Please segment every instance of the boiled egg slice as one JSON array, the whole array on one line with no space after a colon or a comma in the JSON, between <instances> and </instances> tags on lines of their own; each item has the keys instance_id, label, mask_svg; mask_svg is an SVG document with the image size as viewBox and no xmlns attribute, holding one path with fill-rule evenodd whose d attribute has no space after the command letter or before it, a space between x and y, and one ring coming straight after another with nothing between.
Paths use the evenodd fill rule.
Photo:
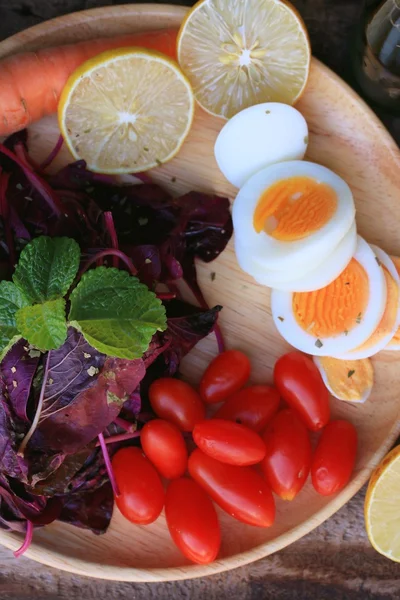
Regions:
<instances>
[{"instance_id":1,"label":"boiled egg slice","mask_svg":"<svg viewBox=\"0 0 400 600\"><path fill-rule=\"evenodd\" d=\"M387 290L387 297L385 309L381 319L376 329L370 337L362 344L355 349L343 354L339 355L338 358L351 359L361 359L370 357L384 349L394 336L400 324L400 278L393 262L387 254L377 246L370 245L377 258L381 265L385 278Z\"/></svg>"},{"instance_id":2,"label":"boiled egg slice","mask_svg":"<svg viewBox=\"0 0 400 600\"><path fill-rule=\"evenodd\" d=\"M253 175L268 165L290 160L302 159L306 151L308 142L308 129L306 121L299 111L288 105L280 103L263 103L246 108L237 114L226 123L219 134L215 144L215 158L220 169L228 181L239 188Z\"/></svg>"},{"instance_id":3,"label":"boiled egg slice","mask_svg":"<svg viewBox=\"0 0 400 600\"><path fill-rule=\"evenodd\" d=\"M370 337L377 327L385 310L387 293L385 279L382 268L370 246L358 235L356 252L347 266L337 278L326 287L312 292L288 292L273 290L271 294L271 309L274 322L279 332L289 344L306 353L319 356L337 356L358 347Z\"/></svg>"},{"instance_id":4,"label":"boiled egg slice","mask_svg":"<svg viewBox=\"0 0 400 600\"><path fill-rule=\"evenodd\" d=\"M372 362L367 358L360 360L342 360L329 357L312 357L315 363L329 392L336 398L340 400L356 403L363 403L370 397L374 382L374 372Z\"/></svg>"},{"instance_id":5,"label":"boiled egg slice","mask_svg":"<svg viewBox=\"0 0 400 600\"><path fill-rule=\"evenodd\" d=\"M338 245L321 265L316 268L301 275L303 268L291 269L280 272L262 269L252 258L241 244L235 239L235 248L237 260L240 267L254 278L257 283L280 290L287 291L296 291L303 292L316 290L324 287L330 284L343 271L350 261L356 250L357 242L357 234L355 222L354 221L349 230Z\"/></svg>"},{"instance_id":6,"label":"boiled egg slice","mask_svg":"<svg viewBox=\"0 0 400 600\"><path fill-rule=\"evenodd\" d=\"M400 328L398 328L394 335L385 348L385 350L393 350L395 351L400 350ZM400 277L400 258L391 255L390 257L395 267L397 272Z\"/></svg>"},{"instance_id":7,"label":"boiled egg slice","mask_svg":"<svg viewBox=\"0 0 400 600\"><path fill-rule=\"evenodd\" d=\"M355 212L353 197L349 187L341 178L328 169L317 164L303 161L290 161L267 167L249 179L240 190L233 204L232 215L236 238L239 244L247 249L250 256L263 268L278 271L291 269L293 271L305 264L314 269L323 262L344 237L354 222Z\"/></svg>"}]
</instances>

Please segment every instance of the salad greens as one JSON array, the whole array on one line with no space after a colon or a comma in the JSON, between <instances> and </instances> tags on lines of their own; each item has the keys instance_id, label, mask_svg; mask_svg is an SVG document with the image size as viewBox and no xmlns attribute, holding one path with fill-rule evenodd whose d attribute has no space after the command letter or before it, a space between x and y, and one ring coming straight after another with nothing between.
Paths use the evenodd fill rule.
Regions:
<instances>
[{"instance_id":1,"label":"salad greens","mask_svg":"<svg viewBox=\"0 0 400 600\"><path fill-rule=\"evenodd\" d=\"M153 418L147 389L156 378L176 375L182 358L204 337L214 330L222 346L217 324L220 306L208 307L197 282L195 259L211 261L223 251L232 234L229 200L194 192L177 199L142 175L143 184L118 185L115 178L89 172L82 160L67 166L52 176L33 163L27 149L26 131L10 136L0 148L0 527L27 533L21 552L29 545L33 529L58 519L102 534L107 529L113 509L113 494L106 462L122 445L139 443L138 433L146 420ZM193 292L200 308L188 304L179 297L178 282L183 279Z\"/></svg>"}]
</instances>

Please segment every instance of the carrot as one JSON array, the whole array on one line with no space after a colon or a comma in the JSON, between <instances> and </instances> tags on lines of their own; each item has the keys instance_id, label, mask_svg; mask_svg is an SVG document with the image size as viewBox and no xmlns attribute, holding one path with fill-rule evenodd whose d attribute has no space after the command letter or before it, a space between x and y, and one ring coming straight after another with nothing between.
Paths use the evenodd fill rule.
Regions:
<instances>
[{"instance_id":1,"label":"carrot","mask_svg":"<svg viewBox=\"0 0 400 600\"><path fill-rule=\"evenodd\" d=\"M24 128L45 116L56 112L59 99L64 86L70 76L77 67L87 60L104 51L120 47L135 46L156 50L176 59L176 44L177 30L163 30L159 31L139 33L115 38L104 38L19 54L0 60L0 136L8 135Z\"/></svg>"}]
</instances>

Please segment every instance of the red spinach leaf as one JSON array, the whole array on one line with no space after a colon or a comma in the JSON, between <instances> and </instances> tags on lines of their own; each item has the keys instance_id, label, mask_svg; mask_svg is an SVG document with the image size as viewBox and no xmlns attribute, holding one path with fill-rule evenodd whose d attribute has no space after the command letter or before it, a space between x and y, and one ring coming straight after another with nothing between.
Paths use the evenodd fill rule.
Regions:
<instances>
[{"instance_id":1,"label":"red spinach leaf","mask_svg":"<svg viewBox=\"0 0 400 600\"><path fill-rule=\"evenodd\" d=\"M66 342L58 349L51 352L49 374L45 386L45 397L40 420L46 419L46 415L51 414L71 403L78 394L95 385L100 371L105 363L106 356L98 351L88 344L82 334L72 327L69 327Z\"/></svg>"},{"instance_id":2,"label":"red spinach leaf","mask_svg":"<svg viewBox=\"0 0 400 600\"><path fill-rule=\"evenodd\" d=\"M61 512L58 518L62 521L84 529L89 529L96 534L101 534L105 533L109 525L112 515L114 503L113 492L110 484L106 483L97 490L80 494L72 494L65 498L65 503Z\"/></svg>"},{"instance_id":3,"label":"red spinach leaf","mask_svg":"<svg viewBox=\"0 0 400 600\"><path fill-rule=\"evenodd\" d=\"M23 422L29 422L27 414L27 407L33 379L39 363L39 353L29 349L28 344L25 340L19 340L4 357L0 364L0 375L9 403L11 409L16 416Z\"/></svg>"},{"instance_id":4,"label":"red spinach leaf","mask_svg":"<svg viewBox=\"0 0 400 600\"><path fill-rule=\"evenodd\" d=\"M136 388L144 376L145 368L142 359L130 360L108 358L94 385L81 392L62 408L47 412L44 419L40 423L28 446L36 449L58 451L68 454L74 453L82 449L109 426L118 415L123 404Z\"/></svg>"}]
</instances>

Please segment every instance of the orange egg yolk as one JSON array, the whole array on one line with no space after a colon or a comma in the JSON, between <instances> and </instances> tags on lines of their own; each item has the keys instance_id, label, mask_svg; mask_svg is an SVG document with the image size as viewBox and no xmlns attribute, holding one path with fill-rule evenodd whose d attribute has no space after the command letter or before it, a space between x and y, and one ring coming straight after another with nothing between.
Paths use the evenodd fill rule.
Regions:
<instances>
[{"instance_id":1,"label":"orange egg yolk","mask_svg":"<svg viewBox=\"0 0 400 600\"><path fill-rule=\"evenodd\" d=\"M328 384L335 396L348 401L358 401L362 400L367 392L372 388L374 381L374 375L373 366L371 362L368 358L354 361L348 360L342 360L329 357L319 357L320 364L326 376Z\"/></svg>"},{"instance_id":2,"label":"orange egg yolk","mask_svg":"<svg viewBox=\"0 0 400 600\"><path fill-rule=\"evenodd\" d=\"M297 292L293 294L292 301L293 313L298 323L304 330L318 338L325 338L349 332L355 326L360 323L367 307L369 298L369 281L367 273L361 264L353 258L341 274L329 285L321 289L310 292Z\"/></svg>"},{"instance_id":3,"label":"orange egg yolk","mask_svg":"<svg viewBox=\"0 0 400 600\"><path fill-rule=\"evenodd\" d=\"M390 342L389 341L388 347L392 346L400 346L400 327L399 327L395 334ZM399 275L400 275L400 258L398 257L391 256L391 258Z\"/></svg>"},{"instance_id":4,"label":"orange egg yolk","mask_svg":"<svg viewBox=\"0 0 400 600\"><path fill-rule=\"evenodd\" d=\"M387 288L387 299L384 312L380 322L377 328L367 341L356 349L358 351L362 349L367 349L376 344L393 329L393 327L397 318L399 303L399 288L396 282L384 265L382 265Z\"/></svg>"},{"instance_id":5,"label":"orange egg yolk","mask_svg":"<svg viewBox=\"0 0 400 600\"><path fill-rule=\"evenodd\" d=\"M322 228L333 216L337 208L337 194L328 184L318 182L312 178L296 176L279 181L264 191L260 198L254 214L253 225L255 230L258 234L263 230L275 239L283 241L293 241L302 239Z\"/></svg>"}]
</instances>

